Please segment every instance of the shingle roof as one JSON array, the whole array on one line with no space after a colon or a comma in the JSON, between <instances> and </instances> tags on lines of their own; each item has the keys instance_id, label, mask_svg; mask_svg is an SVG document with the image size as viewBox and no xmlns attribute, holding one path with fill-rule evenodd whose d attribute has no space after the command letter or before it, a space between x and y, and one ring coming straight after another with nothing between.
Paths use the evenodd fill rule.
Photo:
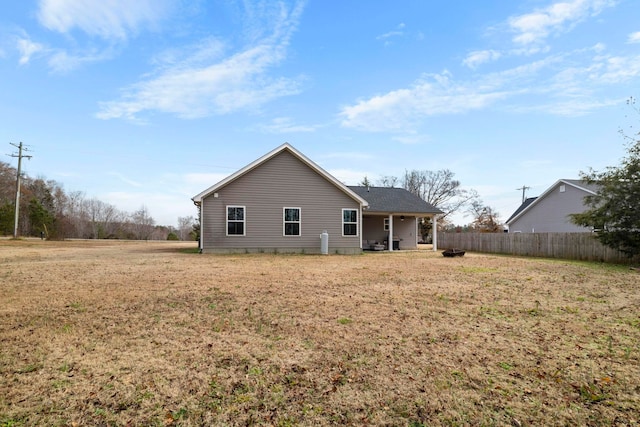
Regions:
<instances>
[{"instance_id":1,"label":"shingle roof","mask_svg":"<svg viewBox=\"0 0 640 427\"><path fill-rule=\"evenodd\" d=\"M403 188L381 187L349 186L350 189L364 199L369 203L369 208L365 211L368 213L394 213L417 214L439 214L444 212L411 193Z\"/></svg>"},{"instance_id":2,"label":"shingle roof","mask_svg":"<svg viewBox=\"0 0 640 427\"><path fill-rule=\"evenodd\" d=\"M538 198L536 197L530 197L525 200L507 220L506 223L507 223L513 218L516 216L526 208L533 202Z\"/></svg>"}]
</instances>

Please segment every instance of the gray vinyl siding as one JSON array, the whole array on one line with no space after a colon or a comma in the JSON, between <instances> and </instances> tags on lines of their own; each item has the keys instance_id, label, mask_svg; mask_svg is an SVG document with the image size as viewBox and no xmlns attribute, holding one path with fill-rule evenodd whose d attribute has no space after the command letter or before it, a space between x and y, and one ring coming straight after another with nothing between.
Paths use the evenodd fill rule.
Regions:
<instances>
[{"instance_id":1,"label":"gray vinyl siding","mask_svg":"<svg viewBox=\"0 0 640 427\"><path fill-rule=\"evenodd\" d=\"M314 253L320 251L320 235L324 229L329 233L329 252L345 253L360 251L360 236L342 236L342 208L355 209L358 213L360 223L360 206L358 202L316 172L289 152L283 151L218 190L216 198L212 193L202 200L202 243L204 252L247 251L256 251L301 252ZM245 236L226 236L226 209L228 205L245 206ZM297 207L301 209L301 236L283 236L283 207Z\"/></svg>"},{"instance_id":2,"label":"gray vinyl siding","mask_svg":"<svg viewBox=\"0 0 640 427\"><path fill-rule=\"evenodd\" d=\"M587 193L571 185L565 184L565 192L560 192L560 186L556 185L546 196L530 206L520 217L510 223L509 228L509 232L537 233L552 232L588 232L592 230L578 226L571 223L568 215L572 213L578 213L582 212L586 209L583 200Z\"/></svg>"}]
</instances>

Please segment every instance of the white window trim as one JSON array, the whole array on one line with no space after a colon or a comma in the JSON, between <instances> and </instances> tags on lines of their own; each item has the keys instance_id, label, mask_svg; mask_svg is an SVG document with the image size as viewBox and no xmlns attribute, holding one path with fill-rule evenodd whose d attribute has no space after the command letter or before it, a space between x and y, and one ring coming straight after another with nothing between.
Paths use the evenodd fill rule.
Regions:
<instances>
[{"instance_id":1,"label":"white window trim","mask_svg":"<svg viewBox=\"0 0 640 427\"><path fill-rule=\"evenodd\" d=\"M226 217L225 226L225 230L226 236L231 237L235 237L246 236L247 228L247 211L246 206L238 205L227 205L225 208L225 219ZM228 226L230 221L229 216L228 208L243 208L243 220L241 221L236 220L232 220L232 222L243 222L243 234L228 234Z\"/></svg>"},{"instance_id":2,"label":"white window trim","mask_svg":"<svg viewBox=\"0 0 640 427\"><path fill-rule=\"evenodd\" d=\"M359 235L359 213L358 209L350 208L342 208L341 215L341 229L342 237L358 237ZM344 212L347 211L355 211L356 213L356 222L345 222L344 219ZM344 225L346 224L355 224L356 228L356 234L354 235L350 235L352 234L346 235L344 232Z\"/></svg>"},{"instance_id":3,"label":"white window trim","mask_svg":"<svg viewBox=\"0 0 640 427\"><path fill-rule=\"evenodd\" d=\"M383 231L389 231L389 218L387 217L386 216L383 220Z\"/></svg>"},{"instance_id":4,"label":"white window trim","mask_svg":"<svg viewBox=\"0 0 640 427\"><path fill-rule=\"evenodd\" d=\"M302 227L301 225L302 221L302 217L301 208L299 207L283 207L283 229L282 231L283 237L301 237L302 233ZM287 221L285 220L286 216L285 217L287 208L288 209L297 209L299 213L298 215L300 220L296 221ZM299 233L296 235L287 235L286 232L286 223L297 223L299 226Z\"/></svg>"}]
</instances>

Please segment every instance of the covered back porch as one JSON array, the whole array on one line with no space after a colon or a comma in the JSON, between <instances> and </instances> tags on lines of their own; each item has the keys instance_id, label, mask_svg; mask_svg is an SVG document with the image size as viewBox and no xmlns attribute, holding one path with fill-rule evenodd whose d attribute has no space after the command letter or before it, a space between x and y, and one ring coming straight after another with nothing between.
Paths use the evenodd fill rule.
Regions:
<instances>
[{"instance_id":1,"label":"covered back porch","mask_svg":"<svg viewBox=\"0 0 640 427\"><path fill-rule=\"evenodd\" d=\"M427 216L423 214L398 214L394 213L386 214L375 213L377 214L364 213L362 224L362 249L374 251L413 250L418 249L418 245L423 239L421 232L421 224L424 222L431 222L433 250L437 251L437 217L435 213Z\"/></svg>"}]
</instances>

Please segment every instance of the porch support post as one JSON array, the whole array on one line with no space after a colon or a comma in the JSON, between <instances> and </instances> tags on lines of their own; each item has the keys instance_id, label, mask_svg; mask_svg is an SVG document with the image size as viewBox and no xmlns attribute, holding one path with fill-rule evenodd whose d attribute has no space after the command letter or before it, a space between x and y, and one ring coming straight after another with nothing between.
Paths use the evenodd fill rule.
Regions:
<instances>
[{"instance_id":1,"label":"porch support post","mask_svg":"<svg viewBox=\"0 0 640 427\"><path fill-rule=\"evenodd\" d=\"M363 220L363 210L362 205L360 205L359 212L359 225L358 229L360 244L360 248L362 251L363 247Z\"/></svg>"},{"instance_id":2,"label":"porch support post","mask_svg":"<svg viewBox=\"0 0 640 427\"><path fill-rule=\"evenodd\" d=\"M433 214L435 215L432 218L432 235L433 251L437 251L437 215Z\"/></svg>"},{"instance_id":3,"label":"porch support post","mask_svg":"<svg viewBox=\"0 0 640 427\"><path fill-rule=\"evenodd\" d=\"M389 217L389 228L388 245L388 249L389 251L393 251L393 214L390 214Z\"/></svg>"}]
</instances>

